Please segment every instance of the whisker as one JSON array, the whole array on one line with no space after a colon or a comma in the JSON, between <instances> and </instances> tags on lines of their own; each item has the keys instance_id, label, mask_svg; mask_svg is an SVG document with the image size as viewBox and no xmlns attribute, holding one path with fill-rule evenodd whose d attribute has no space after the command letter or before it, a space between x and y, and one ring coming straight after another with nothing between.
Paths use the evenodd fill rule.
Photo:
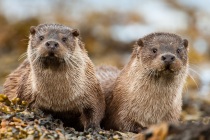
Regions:
<instances>
[{"instance_id":1,"label":"whisker","mask_svg":"<svg viewBox=\"0 0 210 140\"><path fill-rule=\"evenodd\" d=\"M68 58L70 57L66 57L64 60L69 64L67 66L69 67L72 66L70 67L76 70L79 70L79 66L78 65L75 61L70 58L72 57Z\"/></svg>"},{"instance_id":2,"label":"whisker","mask_svg":"<svg viewBox=\"0 0 210 140\"><path fill-rule=\"evenodd\" d=\"M40 57L39 53L34 60L31 62L34 63L38 60L41 60L39 59ZM36 54L34 52L31 56L34 57L32 56Z\"/></svg>"},{"instance_id":3,"label":"whisker","mask_svg":"<svg viewBox=\"0 0 210 140\"><path fill-rule=\"evenodd\" d=\"M202 69L197 65L194 64L190 64L189 68L191 66L195 67L200 70Z\"/></svg>"},{"instance_id":4,"label":"whisker","mask_svg":"<svg viewBox=\"0 0 210 140\"><path fill-rule=\"evenodd\" d=\"M18 61L19 61L25 57L27 56L27 52L24 52L23 55L22 53L18 59Z\"/></svg>"},{"instance_id":5,"label":"whisker","mask_svg":"<svg viewBox=\"0 0 210 140\"><path fill-rule=\"evenodd\" d=\"M198 85L195 79L189 74L188 75L193 81L196 85L197 89L199 89L198 86Z\"/></svg>"},{"instance_id":6,"label":"whisker","mask_svg":"<svg viewBox=\"0 0 210 140\"><path fill-rule=\"evenodd\" d=\"M67 59L65 57L64 60L67 64L67 67L70 67L70 65L72 69L73 67L72 63Z\"/></svg>"},{"instance_id":7,"label":"whisker","mask_svg":"<svg viewBox=\"0 0 210 140\"><path fill-rule=\"evenodd\" d=\"M80 63L77 58L72 55L68 54L67 57L70 63L73 63L71 64L77 68L79 68L79 65L78 64Z\"/></svg>"},{"instance_id":8,"label":"whisker","mask_svg":"<svg viewBox=\"0 0 210 140\"><path fill-rule=\"evenodd\" d=\"M29 39L22 39L19 41L27 41L28 43Z\"/></svg>"},{"instance_id":9,"label":"whisker","mask_svg":"<svg viewBox=\"0 0 210 140\"><path fill-rule=\"evenodd\" d=\"M198 72L191 68L188 69L190 70L196 74L200 77L202 76L198 73Z\"/></svg>"},{"instance_id":10,"label":"whisker","mask_svg":"<svg viewBox=\"0 0 210 140\"><path fill-rule=\"evenodd\" d=\"M22 53L18 59L18 61L19 61L24 58L27 57L28 53L29 52L24 52L23 55ZM36 52L36 49L31 50L33 51L31 54L32 57Z\"/></svg>"},{"instance_id":11,"label":"whisker","mask_svg":"<svg viewBox=\"0 0 210 140\"><path fill-rule=\"evenodd\" d=\"M189 92L188 86L184 86L183 89L183 91L186 91L186 93L190 93Z\"/></svg>"}]
</instances>

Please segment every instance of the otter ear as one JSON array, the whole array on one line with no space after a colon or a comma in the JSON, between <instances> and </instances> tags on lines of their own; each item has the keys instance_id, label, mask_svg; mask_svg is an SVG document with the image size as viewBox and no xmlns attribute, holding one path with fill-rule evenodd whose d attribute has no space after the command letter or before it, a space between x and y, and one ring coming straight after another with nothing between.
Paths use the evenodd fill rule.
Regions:
<instances>
[{"instance_id":1,"label":"otter ear","mask_svg":"<svg viewBox=\"0 0 210 140\"><path fill-rule=\"evenodd\" d=\"M189 50L188 44L188 40L187 39L183 39L182 44L183 42L184 47L188 50Z\"/></svg>"},{"instance_id":2,"label":"otter ear","mask_svg":"<svg viewBox=\"0 0 210 140\"><path fill-rule=\"evenodd\" d=\"M71 31L73 36L78 37L80 33L79 34L79 30L75 29L74 29Z\"/></svg>"},{"instance_id":3,"label":"otter ear","mask_svg":"<svg viewBox=\"0 0 210 140\"><path fill-rule=\"evenodd\" d=\"M35 30L36 27L35 26L31 26L30 29L30 34L34 35L36 32L36 28Z\"/></svg>"},{"instance_id":4,"label":"otter ear","mask_svg":"<svg viewBox=\"0 0 210 140\"><path fill-rule=\"evenodd\" d=\"M134 46L133 56L138 57L136 58L140 58L140 53L141 47L143 47L144 46L143 41L141 38L140 39L139 38L137 42L136 40L136 44Z\"/></svg>"},{"instance_id":5,"label":"otter ear","mask_svg":"<svg viewBox=\"0 0 210 140\"><path fill-rule=\"evenodd\" d=\"M137 45L141 47L143 47L144 46L143 41L141 38L137 41Z\"/></svg>"},{"instance_id":6,"label":"otter ear","mask_svg":"<svg viewBox=\"0 0 210 140\"><path fill-rule=\"evenodd\" d=\"M136 56L139 60L140 56L140 47L138 46L137 45L134 49L134 53L133 51L134 56Z\"/></svg>"}]
</instances>

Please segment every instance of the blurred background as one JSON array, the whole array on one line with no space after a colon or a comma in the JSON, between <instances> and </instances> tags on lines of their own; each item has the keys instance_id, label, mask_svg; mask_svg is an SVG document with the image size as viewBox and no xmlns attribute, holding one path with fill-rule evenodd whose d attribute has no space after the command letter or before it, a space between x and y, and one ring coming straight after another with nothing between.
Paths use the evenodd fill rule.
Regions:
<instances>
[{"instance_id":1,"label":"blurred background","mask_svg":"<svg viewBox=\"0 0 210 140\"><path fill-rule=\"evenodd\" d=\"M184 91L182 119L186 120L195 119L210 115L210 7L210 1L208 0L148 0L122 0L118 1L108 0L104 1L94 0L35 0L31 1L25 0L0 0L0 91L7 75L15 69L25 58L19 60L21 55L26 51L27 47L29 31L30 26L37 25L41 23L60 23L80 30L82 39L85 44L89 54L95 65L107 64L116 66L121 69L128 60L133 47L134 42L139 38L149 33L161 31L164 32L172 32L180 35L184 38L188 39L190 43L190 54L189 52L190 64L189 76Z\"/></svg>"}]
</instances>

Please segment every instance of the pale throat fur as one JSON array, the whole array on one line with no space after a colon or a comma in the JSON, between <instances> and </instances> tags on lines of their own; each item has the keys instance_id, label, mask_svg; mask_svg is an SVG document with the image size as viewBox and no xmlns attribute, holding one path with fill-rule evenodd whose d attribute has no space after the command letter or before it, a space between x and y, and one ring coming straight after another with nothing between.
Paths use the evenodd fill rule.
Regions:
<instances>
[{"instance_id":1,"label":"pale throat fur","mask_svg":"<svg viewBox=\"0 0 210 140\"><path fill-rule=\"evenodd\" d=\"M182 91L188 72L188 63L187 52L189 51L188 44L188 40L183 40L178 36L174 34L162 33L153 33L139 40L140 42L137 41L129 63L126 65L117 78L113 92L113 99L111 103L111 108L116 108L115 111L110 111L115 122L121 124L116 127L129 130L132 126L128 126L132 123L126 123L122 124L123 121L128 121L128 120L136 122L144 126L148 126L154 124L164 121L168 121L175 122L178 120L181 110L182 102ZM175 113L175 117L168 116L171 112ZM119 117L119 122L114 116L116 115ZM168 65L168 58L170 58L170 65ZM166 63L166 59L167 61L167 66ZM160 51L157 53L155 52Z\"/></svg>"},{"instance_id":2,"label":"pale throat fur","mask_svg":"<svg viewBox=\"0 0 210 140\"><path fill-rule=\"evenodd\" d=\"M83 78L87 76L85 76L85 71L87 68L87 62L85 61L89 60L89 59L86 53L79 46L78 39L74 39L76 40L75 42L76 46L74 51L72 55L77 59L77 67L67 64L60 70L55 71L49 68L50 69L44 69L40 68L41 66L39 63L37 64L31 60L30 61L31 56L29 56L33 53L30 48L31 42L29 42L28 51L27 49L29 62L31 63L30 67L31 67L31 73L32 80L31 78L32 91L36 97L36 101L35 105L36 105L42 108L51 109L53 108L56 111L66 111L72 109L76 106L76 104L74 105L72 101L79 100L80 98L87 89L86 85L85 83L87 79ZM62 98L65 97L65 100Z\"/></svg>"},{"instance_id":3,"label":"pale throat fur","mask_svg":"<svg viewBox=\"0 0 210 140\"><path fill-rule=\"evenodd\" d=\"M120 116L129 118L129 114L133 118L132 116L137 116L134 121L140 122L144 126L152 125L152 124L161 122L161 118L163 118L167 112L169 112L172 106L176 106L178 110L182 111L181 110L182 102L182 91L185 80L187 76L187 68L183 70L182 74L176 75L175 77L171 77L172 79L175 78L179 80L170 80L170 77L162 77L158 79L154 79L148 75L148 72L146 71L139 74L138 71L144 71L145 68L139 65L137 66L137 62L141 60L134 59L127 67L126 71L122 70L122 78L120 75L117 81L119 82L115 88L118 89L114 92L118 92L121 94L117 94L113 95L120 100L117 101L122 102L119 107L121 111L117 114ZM125 116L124 111L125 109L130 111ZM165 88L159 88L163 86ZM120 95L122 97L116 97ZM127 101L128 98L131 101ZM123 97L123 99L120 98Z\"/></svg>"}]
</instances>

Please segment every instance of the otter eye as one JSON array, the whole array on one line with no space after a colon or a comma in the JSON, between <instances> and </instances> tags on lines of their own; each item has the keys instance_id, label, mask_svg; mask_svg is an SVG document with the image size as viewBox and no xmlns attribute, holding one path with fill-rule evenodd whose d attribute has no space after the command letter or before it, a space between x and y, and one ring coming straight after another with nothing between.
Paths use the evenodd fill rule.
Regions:
<instances>
[{"instance_id":1,"label":"otter eye","mask_svg":"<svg viewBox=\"0 0 210 140\"><path fill-rule=\"evenodd\" d=\"M64 42L66 42L67 38L65 37L63 37L62 40Z\"/></svg>"},{"instance_id":2,"label":"otter eye","mask_svg":"<svg viewBox=\"0 0 210 140\"><path fill-rule=\"evenodd\" d=\"M178 55L181 51L180 49L177 49L177 50Z\"/></svg>"},{"instance_id":3,"label":"otter eye","mask_svg":"<svg viewBox=\"0 0 210 140\"><path fill-rule=\"evenodd\" d=\"M39 36L40 41L42 41L44 38L44 36Z\"/></svg>"},{"instance_id":4,"label":"otter eye","mask_svg":"<svg viewBox=\"0 0 210 140\"><path fill-rule=\"evenodd\" d=\"M158 51L156 50L158 49L154 48L152 49L153 53L156 53Z\"/></svg>"}]
</instances>

